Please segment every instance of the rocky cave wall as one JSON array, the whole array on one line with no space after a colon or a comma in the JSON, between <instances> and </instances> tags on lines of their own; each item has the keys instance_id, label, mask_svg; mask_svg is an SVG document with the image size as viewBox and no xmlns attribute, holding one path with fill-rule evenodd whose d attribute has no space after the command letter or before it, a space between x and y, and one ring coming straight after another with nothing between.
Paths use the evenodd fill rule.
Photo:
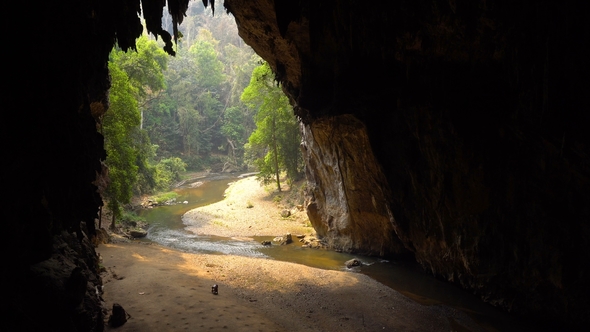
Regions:
<instances>
[{"instance_id":1,"label":"rocky cave wall","mask_svg":"<svg viewBox=\"0 0 590 332\"><path fill-rule=\"evenodd\" d=\"M412 254L425 269L481 295L486 300L511 311L580 326L588 324L589 200L588 111L587 93L589 22L576 4L556 4L550 1L407 1L359 3L341 0L294 1L272 0L225 0L226 8L234 14L241 36L272 66L303 123L310 190L308 211L316 229L343 249L377 255ZM4 119L0 121L3 155L2 183L8 185L2 217L7 235L3 244L8 288L22 290L2 307L9 318L4 326L18 330L90 331L102 329L95 256L88 242L94 232L92 221L101 203L93 182L104 158L101 135L96 132L97 124L108 105L106 60L114 43L129 49L140 32L139 1L72 1L21 6L11 2L3 13L6 23L20 14L27 20L5 34L9 88L3 93ZM163 1L144 0L143 9L149 30L168 41L171 37L158 28ZM187 0L170 2L175 20L180 23Z\"/></svg>"},{"instance_id":2,"label":"rocky cave wall","mask_svg":"<svg viewBox=\"0 0 590 332\"><path fill-rule=\"evenodd\" d=\"M3 320L2 329L10 331L103 331L103 312L97 291L101 285L96 254L92 242L95 232L94 222L102 201L94 182L104 160L103 136L99 132L100 119L108 107L109 77L107 67L108 55L116 41L122 49L134 48L135 40L144 31L139 18L140 1L89 1L69 0L56 2L7 2L2 11L5 32L3 40L5 55L3 59L5 83L2 94L3 119L0 123L0 140L3 144L1 182L5 187L2 201L6 206L0 211L4 236L2 243L3 271L2 281L10 297L2 303ZM161 16L163 3L144 1L152 10L145 10L148 28L163 39L170 41L170 35L162 31L158 20ZM176 1L176 14L183 10L177 6L182 2Z\"/></svg>"},{"instance_id":3,"label":"rocky cave wall","mask_svg":"<svg viewBox=\"0 0 590 332\"><path fill-rule=\"evenodd\" d=\"M411 252L424 269L474 292L487 301L512 312L581 326L588 323L587 280L589 271L590 169L588 150L589 105L587 96L589 24L577 4L557 4L551 1L408 1L359 3L348 1L261 1L227 0L224 5L235 15L241 37L272 65L304 126L303 150L305 155L309 185L308 214L319 234L325 235L336 248L377 255Z\"/></svg>"}]
</instances>

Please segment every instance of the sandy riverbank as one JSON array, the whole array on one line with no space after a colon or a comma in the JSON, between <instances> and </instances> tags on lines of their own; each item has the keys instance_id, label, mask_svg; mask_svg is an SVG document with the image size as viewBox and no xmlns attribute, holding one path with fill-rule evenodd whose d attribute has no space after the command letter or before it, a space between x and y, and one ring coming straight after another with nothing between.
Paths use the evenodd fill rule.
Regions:
<instances>
[{"instance_id":1,"label":"sandy riverbank","mask_svg":"<svg viewBox=\"0 0 590 332\"><path fill-rule=\"evenodd\" d=\"M122 305L131 317L126 324L111 331L359 331L480 331L479 326L463 313L444 306L423 306L360 273L323 270L290 263L258 258L224 255L192 254L177 251L153 244L129 243L101 244L97 250L101 255L107 272L103 274L105 304L108 309L115 303ZM313 234L313 229L306 226L306 215L302 212L285 219L279 215L283 207L277 205L271 194L258 184L253 177L238 181L228 188L226 197L223 201L191 211L184 217L190 219L193 231L202 234L245 237L259 235L275 235L287 232L294 234ZM219 284L219 295L213 295L210 288L214 284Z\"/></svg>"},{"instance_id":2,"label":"sandy riverbank","mask_svg":"<svg viewBox=\"0 0 590 332\"><path fill-rule=\"evenodd\" d=\"M226 191L226 197L222 201L189 211L182 218L184 224L188 225L187 229L195 233L228 237L271 236L277 236L287 233L296 234L311 235L315 232L310 226L306 213L285 202L285 197L291 193L287 189L279 194L273 186L261 186L254 176L251 176L237 181L231 184ZM280 212L287 208L291 214L288 218L283 218Z\"/></svg>"}]
</instances>

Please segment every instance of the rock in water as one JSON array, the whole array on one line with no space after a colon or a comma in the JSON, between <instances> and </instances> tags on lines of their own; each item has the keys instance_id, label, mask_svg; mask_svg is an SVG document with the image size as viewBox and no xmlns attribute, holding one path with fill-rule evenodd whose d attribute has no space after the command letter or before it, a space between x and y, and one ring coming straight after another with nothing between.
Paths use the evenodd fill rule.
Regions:
<instances>
[{"instance_id":1,"label":"rock in water","mask_svg":"<svg viewBox=\"0 0 590 332\"><path fill-rule=\"evenodd\" d=\"M352 259L345 262L346 267L350 269L351 268L357 266L361 266L362 264L363 263L359 260L355 258L356 259Z\"/></svg>"},{"instance_id":2,"label":"rock in water","mask_svg":"<svg viewBox=\"0 0 590 332\"><path fill-rule=\"evenodd\" d=\"M142 238L146 236L147 236L147 231L141 230L132 230L128 233L134 238Z\"/></svg>"},{"instance_id":3,"label":"rock in water","mask_svg":"<svg viewBox=\"0 0 590 332\"><path fill-rule=\"evenodd\" d=\"M274 237L273 242L278 242L280 246L281 245L284 245L292 243L292 235L289 233L288 233L283 236Z\"/></svg>"}]
</instances>

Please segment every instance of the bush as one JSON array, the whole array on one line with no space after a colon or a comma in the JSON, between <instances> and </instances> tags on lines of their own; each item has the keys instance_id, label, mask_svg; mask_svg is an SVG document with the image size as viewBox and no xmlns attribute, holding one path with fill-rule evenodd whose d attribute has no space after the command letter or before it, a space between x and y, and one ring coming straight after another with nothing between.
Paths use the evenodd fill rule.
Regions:
<instances>
[{"instance_id":1,"label":"bush","mask_svg":"<svg viewBox=\"0 0 590 332\"><path fill-rule=\"evenodd\" d=\"M181 173L185 172L186 168L186 164L180 158L176 157L170 157L172 158L163 159L156 165L155 180L157 190L163 191L167 190L171 187L174 182L181 180Z\"/></svg>"},{"instance_id":2,"label":"bush","mask_svg":"<svg viewBox=\"0 0 590 332\"><path fill-rule=\"evenodd\" d=\"M162 204L168 201L178 198L180 196L178 193L171 191L173 192L166 192L158 194L152 197L152 200L158 204Z\"/></svg>"},{"instance_id":3,"label":"bush","mask_svg":"<svg viewBox=\"0 0 590 332\"><path fill-rule=\"evenodd\" d=\"M138 221L145 222L145 218L137 215L134 211L130 211L124 210L121 215L120 220L120 221L124 221L128 222L133 221L137 222Z\"/></svg>"},{"instance_id":4,"label":"bush","mask_svg":"<svg viewBox=\"0 0 590 332\"><path fill-rule=\"evenodd\" d=\"M273 202L277 204L281 202L282 198L283 198L282 195L277 195L273 197Z\"/></svg>"}]
</instances>

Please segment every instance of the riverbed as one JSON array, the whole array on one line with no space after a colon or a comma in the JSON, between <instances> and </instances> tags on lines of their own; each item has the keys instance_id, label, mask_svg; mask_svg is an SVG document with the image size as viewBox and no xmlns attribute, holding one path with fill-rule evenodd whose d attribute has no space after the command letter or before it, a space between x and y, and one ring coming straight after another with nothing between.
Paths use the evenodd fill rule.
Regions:
<instances>
[{"instance_id":1,"label":"riverbed","mask_svg":"<svg viewBox=\"0 0 590 332\"><path fill-rule=\"evenodd\" d=\"M167 247L190 253L198 253L220 255L232 255L290 262L321 269L364 274L423 305L444 305L458 309L468 314L486 330L493 331L520 331L523 323L489 305L484 303L472 295L450 284L439 280L423 272L418 265L407 262L360 256L326 250L303 248L296 242L290 245L265 247L259 243L265 240L271 240L274 236L258 236L247 238L225 237L195 234L187 229L187 225L182 220L182 216L190 210L216 203L224 199L224 194L229 184L241 179L236 175L228 176L222 175L199 180L200 183L185 186L176 190L180 196L177 201L187 203L158 207L142 211L141 215L151 224L146 241L152 241ZM361 267L347 269L343 262L356 257L364 263Z\"/></svg>"}]
</instances>

